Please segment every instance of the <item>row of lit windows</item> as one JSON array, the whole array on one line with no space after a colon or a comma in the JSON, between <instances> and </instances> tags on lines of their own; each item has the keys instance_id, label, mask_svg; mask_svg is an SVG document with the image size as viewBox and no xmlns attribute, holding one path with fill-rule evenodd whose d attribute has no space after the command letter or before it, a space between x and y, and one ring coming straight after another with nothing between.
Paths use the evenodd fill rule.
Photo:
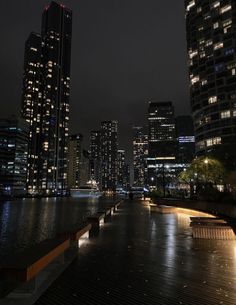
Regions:
<instances>
[{"instance_id":1,"label":"row of lit windows","mask_svg":"<svg viewBox=\"0 0 236 305\"><path fill-rule=\"evenodd\" d=\"M205 149L206 147L210 147L216 145L220 145L221 143L221 137L215 137L213 138L209 138L205 140L197 142L196 145L197 150Z\"/></svg>"}]
</instances>

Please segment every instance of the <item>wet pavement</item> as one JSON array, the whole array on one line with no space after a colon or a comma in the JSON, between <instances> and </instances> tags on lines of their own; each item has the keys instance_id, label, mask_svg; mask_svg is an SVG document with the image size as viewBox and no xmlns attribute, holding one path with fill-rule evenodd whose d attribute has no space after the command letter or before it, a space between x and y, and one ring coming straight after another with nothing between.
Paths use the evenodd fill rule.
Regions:
<instances>
[{"instance_id":1,"label":"wet pavement","mask_svg":"<svg viewBox=\"0 0 236 305\"><path fill-rule=\"evenodd\" d=\"M204 305L214 305L219 304L236 305L236 241L228 241L193 240L189 223L189 216L182 214L168 214L164 215L150 212L149 208L140 202L134 201L121 204L119 211L112 216L111 222L105 224L100 231L98 236L93 237L79 249L78 257L38 300L35 305L79 304L84 305L132 305L136 304L154 305L167 304Z\"/></svg>"}]
</instances>

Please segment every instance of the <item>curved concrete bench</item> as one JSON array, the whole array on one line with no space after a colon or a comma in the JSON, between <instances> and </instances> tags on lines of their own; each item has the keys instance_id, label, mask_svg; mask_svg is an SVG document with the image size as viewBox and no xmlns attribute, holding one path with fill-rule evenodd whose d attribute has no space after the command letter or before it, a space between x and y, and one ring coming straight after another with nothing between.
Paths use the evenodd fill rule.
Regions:
<instances>
[{"instance_id":1,"label":"curved concrete bench","mask_svg":"<svg viewBox=\"0 0 236 305\"><path fill-rule=\"evenodd\" d=\"M98 228L102 225L104 224L105 214L106 213L99 213L92 215L88 217L87 216L87 220L92 226L92 228Z\"/></svg>"},{"instance_id":2,"label":"curved concrete bench","mask_svg":"<svg viewBox=\"0 0 236 305\"><path fill-rule=\"evenodd\" d=\"M49 240L45 240L31 248L26 250L19 254L14 255L4 262L1 266L3 275L7 280L11 280L16 281L25 282L29 281L38 275L38 273L46 267L53 261L60 256L62 256L69 247L70 243L69 239L62 240L62 239L51 239Z\"/></svg>"},{"instance_id":3,"label":"curved concrete bench","mask_svg":"<svg viewBox=\"0 0 236 305\"><path fill-rule=\"evenodd\" d=\"M73 246L75 245L78 246L78 247L82 245L83 242L84 244L85 239L88 239L89 237L89 233L92 227L91 223L89 223L84 226L70 232L66 232L59 235L60 237L70 239L72 247Z\"/></svg>"}]
</instances>

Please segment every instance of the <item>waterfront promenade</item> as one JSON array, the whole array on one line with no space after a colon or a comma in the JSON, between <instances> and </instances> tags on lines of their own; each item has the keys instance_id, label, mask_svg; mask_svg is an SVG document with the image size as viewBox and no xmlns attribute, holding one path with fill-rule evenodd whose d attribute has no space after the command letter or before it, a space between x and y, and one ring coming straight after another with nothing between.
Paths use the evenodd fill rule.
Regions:
<instances>
[{"instance_id":1,"label":"waterfront promenade","mask_svg":"<svg viewBox=\"0 0 236 305\"><path fill-rule=\"evenodd\" d=\"M196 305L217 305L221 304L236 305L236 241L196 240L192 238L191 229L189 225L189 216L182 214L165 214L151 213L149 208L144 201L126 201L120 205L119 209L105 225L100 229L99 234L93 236L80 248L76 259L59 277L38 300L34 305L71 305L75 304L88 305L135 305L161 305L175 304Z\"/></svg>"}]
</instances>

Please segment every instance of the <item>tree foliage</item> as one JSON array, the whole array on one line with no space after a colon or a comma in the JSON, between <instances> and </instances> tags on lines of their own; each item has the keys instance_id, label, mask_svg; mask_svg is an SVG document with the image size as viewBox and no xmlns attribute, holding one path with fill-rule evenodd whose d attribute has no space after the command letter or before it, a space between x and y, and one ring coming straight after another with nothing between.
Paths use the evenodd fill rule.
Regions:
<instances>
[{"instance_id":1,"label":"tree foliage","mask_svg":"<svg viewBox=\"0 0 236 305\"><path fill-rule=\"evenodd\" d=\"M181 182L187 183L190 184L192 183L197 184L215 184L219 183L223 184L225 179L225 170L221 162L213 158L199 157L194 159L190 165L185 171L181 172L179 177Z\"/></svg>"}]
</instances>

